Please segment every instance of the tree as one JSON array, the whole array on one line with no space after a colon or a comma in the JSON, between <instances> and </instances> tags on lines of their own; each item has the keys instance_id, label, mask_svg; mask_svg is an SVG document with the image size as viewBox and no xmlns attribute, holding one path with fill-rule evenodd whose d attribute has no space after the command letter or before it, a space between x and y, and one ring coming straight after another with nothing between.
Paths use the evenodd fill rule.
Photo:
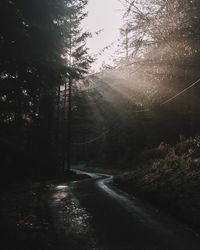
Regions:
<instances>
[{"instance_id":1,"label":"tree","mask_svg":"<svg viewBox=\"0 0 200 250\"><path fill-rule=\"evenodd\" d=\"M73 4L74 9L73 13L70 14L69 19L69 30L70 28L69 36L67 39L68 46L66 48L65 57L69 65L79 70L79 72L83 72L83 73L87 71L91 62L94 60L88 55L86 45L86 39L91 35L87 32L83 32L80 28L81 21L83 20L86 15L84 8L88 1L84 1L74 1L74 6ZM71 136L72 132L71 128L72 124L72 89L74 84L74 89L76 89L75 82L82 78L80 74L78 77L74 77L71 75L69 75L68 80L68 96L67 94L67 85L65 82L64 93L64 123L64 127L63 132L64 130L63 155L63 171L65 171L65 164L66 158L67 160L67 171L70 171L71 163ZM67 130L65 133L65 118L67 122ZM68 106L67 119L66 118L66 108ZM67 96L68 98L68 103L66 100ZM66 102L68 104L66 107ZM67 154L67 158L66 157Z\"/></svg>"},{"instance_id":2,"label":"tree","mask_svg":"<svg viewBox=\"0 0 200 250\"><path fill-rule=\"evenodd\" d=\"M60 90L65 83L67 79L79 78L84 70L70 63L65 57L65 53L71 49L69 42L72 35L71 22L70 20L73 15L75 20L77 11L81 12L87 1L75 0L68 1L62 0L40 0L28 1L23 0L15 1L10 1L1 1L0 6L0 51L1 55L0 68L1 83L0 88L1 123L1 132L0 136L2 153L2 161L5 169L12 168L9 172L36 175L46 174L57 171L56 166L59 162L60 154L60 148L56 149L60 141L59 127L60 122L59 111L61 103ZM76 20L76 28L81 22Z\"/></svg>"}]
</instances>

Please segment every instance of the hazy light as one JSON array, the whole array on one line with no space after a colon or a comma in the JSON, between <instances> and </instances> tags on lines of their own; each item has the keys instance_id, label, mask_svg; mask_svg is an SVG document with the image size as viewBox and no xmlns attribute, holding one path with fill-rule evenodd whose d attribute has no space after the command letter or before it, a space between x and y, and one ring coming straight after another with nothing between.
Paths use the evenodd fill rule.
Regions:
<instances>
[{"instance_id":1,"label":"hazy light","mask_svg":"<svg viewBox=\"0 0 200 250\"><path fill-rule=\"evenodd\" d=\"M117 48L117 41L120 37L119 33L119 29L122 25L122 17L123 13L122 8L122 4L117 0L89 0L89 2L86 10L88 11L88 17L84 20L83 25L84 29L92 33L93 37L89 39L87 45L90 50L90 53L97 54L103 50L106 47L114 42L112 46L101 55L98 55L98 58L94 66L94 69L98 70L102 63L103 62L107 63L111 63L115 56L115 52ZM99 35L95 35L95 31L96 32L100 30L102 30Z\"/></svg>"},{"instance_id":2,"label":"hazy light","mask_svg":"<svg viewBox=\"0 0 200 250\"><path fill-rule=\"evenodd\" d=\"M64 185L60 185L55 188L58 190L60 190L68 188L68 186Z\"/></svg>"}]
</instances>

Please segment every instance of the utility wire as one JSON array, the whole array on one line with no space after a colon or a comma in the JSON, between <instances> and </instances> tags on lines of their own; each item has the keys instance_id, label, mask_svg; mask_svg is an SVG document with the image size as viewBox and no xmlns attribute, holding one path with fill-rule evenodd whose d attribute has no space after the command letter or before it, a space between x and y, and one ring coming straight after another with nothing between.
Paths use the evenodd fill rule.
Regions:
<instances>
[{"instance_id":1,"label":"utility wire","mask_svg":"<svg viewBox=\"0 0 200 250\"><path fill-rule=\"evenodd\" d=\"M71 144L73 145L83 145L90 144L94 142L95 142L100 139L104 136L109 133L109 130L105 131L96 137L87 141L81 142L77 142Z\"/></svg>"},{"instance_id":2,"label":"utility wire","mask_svg":"<svg viewBox=\"0 0 200 250\"><path fill-rule=\"evenodd\" d=\"M176 98L184 93L196 85L200 82L200 77L199 79L188 86L176 94L170 98L166 100L159 105L160 106L164 105L172 101ZM153 110L151 109L146 109L144 110L140 110L133 112L136 113L149 112Z\"/></svg>"},{"instance_id":3,"label":"utility wire","mask_svg":"<svg viewBox=\"0 0 200 250\"><path fill-rule=\"evenodd\" d=\"M196 85L200 82L200 77L198 80L194 82L172 97L168 99L159 105L161 106L166 104L172 101L179 96ZM88 140L84 142L77 142L71 144L73 145L85 145L90 144L97 141L110 132L110 130L106 130L108 131L105 131L96 137L92 139ZM153 110L151 109L145 109L143 110L139 110L133 112L135 113L145 113L150 112Z\"/></svg>"},{"instance_id":4,"label":"utility wire","mask_svg":"<svg viewBox=\"0 0 200 250\"><path fill-rule=\"evenodd\" d=\"M200 82L200 77L199 79L191 84L187 87L185 88L181 91L172 97L162 103L161 105L164 105L170 102L176 98L177 97L184 93L188 90L190 89Z\"/></svg>"}]
</instances>

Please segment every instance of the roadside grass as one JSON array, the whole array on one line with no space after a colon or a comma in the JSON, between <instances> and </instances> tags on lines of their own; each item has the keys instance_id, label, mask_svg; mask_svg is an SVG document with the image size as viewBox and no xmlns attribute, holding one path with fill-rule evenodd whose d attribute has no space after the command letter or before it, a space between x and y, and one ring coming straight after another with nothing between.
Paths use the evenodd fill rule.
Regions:
<instances>
[{"instance_id":1,"label":"roadside grass","mask_svg":"<svg viewBox=\"0 0 200 250\"><path fill-rule=\"evenodd\" d=\"M180 221L193 228L200 234L200 137L191 138L187 139L182 137L176 145L172 147L163 143L156 148L146 151L141 155L143 159L142 163L137 166L137 168L116 176L114 178L114 184L123 190L150 203L158 208L175 217Z\"/></svg>"}]
</instances>

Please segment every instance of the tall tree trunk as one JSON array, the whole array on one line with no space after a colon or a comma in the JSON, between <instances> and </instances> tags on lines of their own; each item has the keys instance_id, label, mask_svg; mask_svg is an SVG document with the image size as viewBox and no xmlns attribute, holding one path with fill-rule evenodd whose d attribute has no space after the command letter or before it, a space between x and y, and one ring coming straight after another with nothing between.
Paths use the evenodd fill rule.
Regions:
<instances>
[{"instance_id":1,"label":"tall tree trunk","mask_svg":"<svg viewBox=\"0 0 200 250\"><path fill-rule=\"evenodd\" d=\"M70 75L68 85L68 109L67 120L68 124L67 125L67 146L66 150L67 154L67 171L69 172L71 169L71 116L72 112L71 108L72 94L72 79ZM71 67L73 63L72 60L72 40L71 31L70 33L70 39L69 54L69 58L70 60L69 63ZM71 29L71 24L72 20L71 19L71 14L70 17L70 31Z\"/></svg>"},{"instance_id":2,"label":"tall tree trunk","mask_svg":"<svg viewBox=\"0 0 200 250\"><path fill-rule=\"evenodd\" d=\"M126 28L125 33L125 43L126 57L126 63L128 63L129 56L129 52L128 39L128 28Z\"/></svg>"},{"instance_id":3,"label":"tall tree trunk","mask_svg":"<svg viewBox=\"0 0 200 250\"><path fill-rule=\"evenodd\" d=\"M62 170L63 174L65 172L65 168L66 154L66 112L67 96L67 84L65 81L64 90L64 96L63 111L63 140L62 155Z\"/></svg>"},{"instance_id":4,"label":"tall tree trunk","mask_svg":"<svg viewBox=\"0 0 200 250\"><path fill-rule=\"evenodd\" d=\"M66 150L67 154L67 171L70 171L71 167L71 130L72 114L72 109L71 111L72 103L72 80L70 76L68 86L68 117L67 122L68 120L67 133L67 146Z\"/></svg>"},{"instance_id":5,"label":"tall tree trunk","mask_svg":"<svg viewBox=\"0 0 200 250\"><path fill-rule=\"evenodd\" d=\"M23 98L22 89L20 81L18 74L18 72L16 72L16 76L15 77L17 88L16 92L17 102L17 108L15 116L16 125L17 127L18 141L19 147L23 147L24 139L24 128L23 115L22 98Z\"/></svg>"},{"instance_id":6,"label":"tall tree trunk","mask_svg":"<svg viewBox=\"0 0 200 250\"><path fill-rule=\"evenodd\" d=\"M59 168L58 170L59 174L61 171L60 166L61 168L61 158L62 160L61 156L62 156L61 150L62 148L60 144L61 143L60 136L60 98L61 100L60 95L60 83L58 83L57 88L57 92L56 109L56 116L55 133L55 142L57 153L57 167Z\"/></svg>"}]
</instances>

